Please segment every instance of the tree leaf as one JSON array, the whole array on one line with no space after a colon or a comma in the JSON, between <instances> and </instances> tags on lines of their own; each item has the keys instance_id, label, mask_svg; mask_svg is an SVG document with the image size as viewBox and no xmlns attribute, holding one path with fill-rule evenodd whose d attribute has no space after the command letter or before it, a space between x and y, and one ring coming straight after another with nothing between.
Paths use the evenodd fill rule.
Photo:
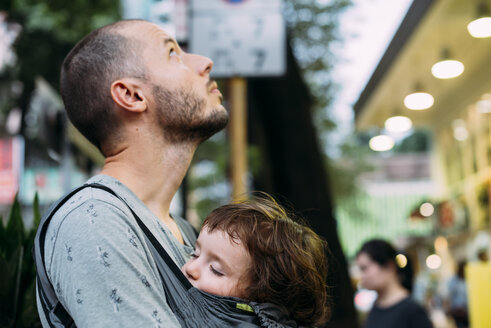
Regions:
<instances>
[{"instance_id":1,"label":"tree leaf","mask_svg":"<svg viewBox=\"0 0 491 328\"><path fill-rule=\"evenodd\" d=\"M20 204L16 195L10 211L10 213L5 231L5 244L6 257L9 258L9 254L20 245L23 244L25 232L22 217Z\"/></svg>"}]
</instances>

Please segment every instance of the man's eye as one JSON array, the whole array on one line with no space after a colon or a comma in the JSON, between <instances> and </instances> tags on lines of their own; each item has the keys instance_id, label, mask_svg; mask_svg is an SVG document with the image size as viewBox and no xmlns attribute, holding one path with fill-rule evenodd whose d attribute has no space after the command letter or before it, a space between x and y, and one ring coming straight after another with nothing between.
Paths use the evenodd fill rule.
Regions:
<instances>
[{"instance_id":1,"label":"man's eye","mask_svg":"<svg viewBox=\"0 0 491 328\"><path fill-rule=\"evenodd\" d=\"M224 274L220 272L215 269L214 269L212 265L209 266L209 267L212 273L215 274L215 275L220 277L224 275Z\"/></svg>"},{"instance_id":2,"label":"man's eye","mask_svg":"<svg viewBox=\"0 0 491 328\"><path fill-rule=\"evenodd\" d=\"M174 48L171 48L169 52L169 56L176 56L177 54L177 53Z\"/></svg>"}]
</instances>

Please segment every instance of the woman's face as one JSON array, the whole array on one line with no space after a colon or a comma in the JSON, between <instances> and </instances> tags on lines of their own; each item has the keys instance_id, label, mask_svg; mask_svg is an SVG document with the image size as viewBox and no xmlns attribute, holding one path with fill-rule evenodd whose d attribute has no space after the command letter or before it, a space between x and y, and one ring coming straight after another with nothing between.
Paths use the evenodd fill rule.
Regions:
<instances>
[{"instance_id":1,"label":"woman's face","mask_svg":"<svg viewBox=\"0 0 491 328\"><path fill-rule=\"evenodd\" d=\"M371 290L379 291L385 289L389 282L394 278L395 274L394 266L392 265L383 266L372 260L369 255L365 253L362 253L357 256L356 262L361 272L361 281L362 287Z\"/></svg>"}]
</instances>

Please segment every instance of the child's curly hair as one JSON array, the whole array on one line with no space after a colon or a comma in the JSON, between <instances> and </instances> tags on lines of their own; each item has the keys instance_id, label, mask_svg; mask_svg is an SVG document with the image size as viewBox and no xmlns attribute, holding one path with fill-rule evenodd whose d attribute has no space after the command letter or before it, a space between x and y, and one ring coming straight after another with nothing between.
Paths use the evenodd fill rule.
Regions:
<instances>
[{"instance_id":1,"label":"child's curly hair","mask_svg":"<svg viewBox=\"0 0 491 328\"><path fill-rule=\"evenodd\" d=\"M246 290L246 298L254 301L271 303L284 306L299 325L320 325L328 321L331 312L327 304L328 297L326 284L327 268L326 253L328 244L308 227L292 220L290 215L270 196L263 193L261 197L256 197L251 200L221 206L210 213L203 223L203 229L206 228L209 232L218 231L226 232L232 241L241 243L247 250L251 257L253 265L249 270L249 276L251 284Z\"/></svg>"}]
</instances>

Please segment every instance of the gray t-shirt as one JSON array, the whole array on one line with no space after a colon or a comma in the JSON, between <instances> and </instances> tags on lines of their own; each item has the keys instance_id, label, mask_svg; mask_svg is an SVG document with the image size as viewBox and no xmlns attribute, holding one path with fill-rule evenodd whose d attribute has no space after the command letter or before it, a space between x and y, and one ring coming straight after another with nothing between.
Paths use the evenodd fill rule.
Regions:
<instances>
[{"instance_id":1,"label":"gray t-shirt","mask_svg":"<svg viewBox=\"0 0 491 328\"><path fill-rule=\"evenodd\" d=\"M47 231L45 243L45 263L48 276L60 301L79 327L181 327L166 302L161 280L154 260L145 242L144 235L129 209L123 202L104 190L89 187L82 190L69 199L54 215ZM111 188L130 206L180 267L189 259L196 239L183 232L183 225L190 224L181 219L176 219L186 245L181 245L172 234L133 192L116 179L105 175L97 175L89 180L88 183L99 183ZM43 326L49 327L41 310L38 306Z\"/></svg>"}]
</instances>

